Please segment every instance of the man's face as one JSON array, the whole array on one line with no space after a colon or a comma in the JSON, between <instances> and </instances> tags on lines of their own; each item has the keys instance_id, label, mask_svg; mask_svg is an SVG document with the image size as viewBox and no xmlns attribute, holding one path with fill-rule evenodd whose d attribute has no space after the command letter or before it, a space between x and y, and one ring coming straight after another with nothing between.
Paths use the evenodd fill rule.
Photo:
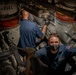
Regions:
<instances>
[{"instance_id":1,"label":"man's face","mask_svg":"<svg viewBox=\"0 0 76 75\"><path fill-rule=\"evenodd\" d=\"M48 43L50 46L51 50L53 50L53 51L58 49L59 47L60 41L58 37L53 36L49 39Z\"/></svg>"},{"instance_id":2,"label":"man's face","mask_svg":"<svg viewBox=\"0 0 76 75\"><path fill-rule=\"evenodd\" d=\"M54 37L54 36L50 38L48 42L49 45L59 45L60 43L60 41L58 37Z\"/></svg>"}]
</instances>

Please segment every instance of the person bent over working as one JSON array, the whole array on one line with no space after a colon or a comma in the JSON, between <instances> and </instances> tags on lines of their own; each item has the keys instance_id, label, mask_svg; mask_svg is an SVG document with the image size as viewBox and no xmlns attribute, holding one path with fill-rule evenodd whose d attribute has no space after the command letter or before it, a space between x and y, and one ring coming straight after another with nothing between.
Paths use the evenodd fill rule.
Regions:
<instances>
[{"instance_id":1,"label":"person bent over working","mask_svg":"<svg viewBox=\"0 0 76 75\"><path fill-rule=\"evenodd\" d=\"M27 47L31 48L30 47L37 49L36 48L36 37L40 38L42 41L44 39L44 35L46 31L47 27L47 25L44 25L42 31L40 29L37 24L38 23L32 22L28 20L30 15L29 12L24 9L22 9L20 13L20 22L19 20L20 26L20 37L18 45L18 47L26 50ZM26 56L25 52L19 49L19 52L22 57Z\"/></svg>"}]
</instances>

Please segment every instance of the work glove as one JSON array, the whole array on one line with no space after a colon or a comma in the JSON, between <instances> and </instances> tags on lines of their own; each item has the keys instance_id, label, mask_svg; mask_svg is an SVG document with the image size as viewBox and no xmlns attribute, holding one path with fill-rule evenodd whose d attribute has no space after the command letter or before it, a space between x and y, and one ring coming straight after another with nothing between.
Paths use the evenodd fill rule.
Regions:
<instances>
[{"instance_id":1,"label":"work glove","mask_svg":"<svg viewBox=\"0 0 76 75\"><path fill-rule=\"evenodd\" d=\"M45 21L45 25L47 25L47 27L50 23L50 21L46 20Z\"/></svg>"}]
</instances>

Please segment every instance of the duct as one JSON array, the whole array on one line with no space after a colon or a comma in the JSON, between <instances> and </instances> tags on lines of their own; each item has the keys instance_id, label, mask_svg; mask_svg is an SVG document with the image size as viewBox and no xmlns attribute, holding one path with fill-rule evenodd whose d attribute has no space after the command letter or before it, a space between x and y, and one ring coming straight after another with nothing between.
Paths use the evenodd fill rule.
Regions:
<instances>
[{"instance_id":1,"label":"duct","mask_svg":"<svg viewBox=\"0 0 76 75\"><path fill-rule=\"evenodd\" d=\"M67 6L68 7L76 7L76 0L63 0L65 1L61 0L59 1L61 2Z\"/></svg>"},{"instance_id":2,"label":"duct","mask_svg":"<svg viewBox=\"0 0 76 75\"><path fill-rule=\"evenodd\" d=\"M65 1L61 0L55 4L56 8L56 10L61 12L66 15L72 17L76 20L75 17L76 19L76 0L63 0ZM60 8L60 10L57 9Z\"/></svg>"}]
</instances>

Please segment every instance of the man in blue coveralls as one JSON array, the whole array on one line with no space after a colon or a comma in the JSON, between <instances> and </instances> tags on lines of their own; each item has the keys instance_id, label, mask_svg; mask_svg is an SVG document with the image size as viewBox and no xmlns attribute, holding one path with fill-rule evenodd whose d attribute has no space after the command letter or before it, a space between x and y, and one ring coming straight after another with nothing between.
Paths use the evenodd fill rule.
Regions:
<instances>
[{"instance_id":1,"label":"man in blue coveralls","mask_svg":"<svg viewBox=\"0 0 76 75\"><path fill-rule=\"evenodd\" d=\"M58 34L54 33L52 33L49 38L48 42L48 46L43 47L42 49L38 50L35 52L35 56L39 58L44 64L48 65L49 68L47 74L45 75L61 75L68 74L64 72L66 64L69 59L70 58L74 55L76 54L76 48L64 45L60 44L60 39ZM71 75L70 73L69 75Z\"/></svg>"},{"instance_id":2,"label":"man in blue coveralls","mask_svg":"<svg viewBox=\"0 0 76 75\"><path fill-rule=\"evenodd\" d=\"M36 37L40 38L41 40L44 39L44 35L46 31L47 25L44 25L42 31L40 29L37 24L38 23L32 22L28 20L30 15L29 12L28 12L24 9L22 9L20 13L20 38L19 42L18 47L26 49L26 47L31 47L36 49ZM20 55L24 57L25 56L25 52L24 52L20 50L19 51Z\"/></svg>"}]
</instances>

